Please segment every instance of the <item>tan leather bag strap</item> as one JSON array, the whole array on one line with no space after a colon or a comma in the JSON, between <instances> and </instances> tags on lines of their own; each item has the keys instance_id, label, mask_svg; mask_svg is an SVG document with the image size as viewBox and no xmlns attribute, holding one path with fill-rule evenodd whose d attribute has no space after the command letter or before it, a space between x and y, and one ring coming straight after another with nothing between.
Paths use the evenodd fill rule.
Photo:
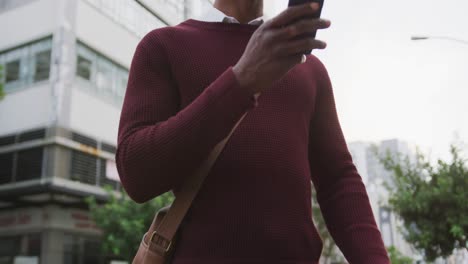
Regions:
<instances>
[{"instance_id":1,"label":"tan leather bag strap","mask_svg":"<svg viewBox=\"0 0 468 264\"><path fill-rule=\"evenodd\" d=\"M158 228L155 226L157 214L147 234L149 238L148 244L156 244L165 251L168 251L175 234L183 219L192 203L192 202L201 186L203 181L208 174L211 168L227 142L237 127L244 118L247 113L247 111L239 120L233 128L227 137L217 144L209 155L192 177L189 177L186 182L183 183L177 194L176 198L170 207Z\"/></svg>"}]
</instances>

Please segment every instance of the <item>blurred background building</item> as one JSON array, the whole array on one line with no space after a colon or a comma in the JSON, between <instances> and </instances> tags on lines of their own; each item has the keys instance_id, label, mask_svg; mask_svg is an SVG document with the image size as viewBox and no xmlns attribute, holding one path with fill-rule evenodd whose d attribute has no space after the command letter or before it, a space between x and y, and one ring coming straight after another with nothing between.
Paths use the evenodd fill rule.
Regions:
<instances>
[{"instance_id":1,"label":"blurred background building","mask_svg":"<svg viewBox=\"0 0 468 264\"><path fill-rule=\"evenodd\" d=\"M378 161L375 150L380 156L387 152L394 157L398 154L409 157L411 162L415 160L414 146L411 146L406 142L396 139L382 140L376 144L369 142L358 141L349 143L348 147L358 171L361 176L366 187L377 224L381 232L384 243L386 247L393 246L406 256L411 256L416 260L418 255L404 239L402 233L402 222L397 215L387 207L389 194L384 185L385 182L391 186L391 172L385 169L383 165Z\"/></svg>"},{"instance_id":2,"label":"blurred background building","mask_svg":"<svg viewBox=\"0 0 468 264\"><path fill-rule=\"evenodd\" d=\"M2 80L6 94L0 105L0 263L71 263L82 264L105 263L99 252L99 241L100 231L90 219L83 197L92 195L103 201L106 197L102 186L109 185L116 190L120 189L114 158L116 147L118 123L128 76L128 71L135 47L141 38L152 29L176 24L200 12L210 2L206 0L65 0L0 0L0 63L3 67Z\"/></svg>"}]
</instances>

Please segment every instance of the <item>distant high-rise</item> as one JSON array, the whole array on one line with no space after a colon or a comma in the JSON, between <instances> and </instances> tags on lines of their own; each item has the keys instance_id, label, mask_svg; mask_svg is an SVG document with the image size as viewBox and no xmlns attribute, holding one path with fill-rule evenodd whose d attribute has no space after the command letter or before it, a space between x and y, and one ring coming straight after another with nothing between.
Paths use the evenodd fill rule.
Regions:
<instances>
[{"instance_id":1,"label":"distant high-rise","mask_svg":"<svg viewBox=\"0 0 468 264\"><path fill-rule=\"evenodd\" d=\"M395 156L399 153L404 157L408 156L412 159L414 154L406 142L396 139L382 141L378 144L373 144L369 142L358 141L349 143L348 147L358 171L362 178L367 190L375 218L381 231L385 246L395 246L401 252L406 255L411 256L415 254L398 229L402 224L397 215L390 211L387 205L388 196L388 192L384 185L384 181L391 185L391 172L385 169L376 156L373 149L375 146L380 156L388 151L390 155Z\"/></svg>"}]
</instances>

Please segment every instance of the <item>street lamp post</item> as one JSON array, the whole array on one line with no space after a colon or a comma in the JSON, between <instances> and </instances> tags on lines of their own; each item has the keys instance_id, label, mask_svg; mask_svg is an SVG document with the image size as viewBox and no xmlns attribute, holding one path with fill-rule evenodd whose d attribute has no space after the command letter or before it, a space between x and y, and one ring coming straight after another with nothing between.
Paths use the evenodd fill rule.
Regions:
<instances>
[{"instance_id":1,"label":"street lamp post","mask_svg":"<svg viewBox=\"0 0 468 264\"><path fill-rule=\"evenodd\" d=\"M435 39L441 39L446 40L453 41L466 45L468 45L468 41L461 39L451 37L443 36L411 36L411 40L416 41L420 40Z\"/></svg>"}]
</instances>

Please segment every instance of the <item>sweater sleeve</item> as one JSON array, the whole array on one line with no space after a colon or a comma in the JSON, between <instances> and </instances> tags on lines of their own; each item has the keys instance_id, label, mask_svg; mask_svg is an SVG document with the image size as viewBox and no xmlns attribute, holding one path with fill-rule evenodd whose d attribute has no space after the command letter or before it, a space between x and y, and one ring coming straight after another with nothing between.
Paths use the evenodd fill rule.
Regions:
<instances>
[{"instance_id":1,"label":"sweater sleeve","mask_svg":"<svg viewBox=\"0 0 468 264\"><path fill-rule=\"evenodd\" d=\"M317 192L317 199L329 231L338 246L351 264L386 264L390 263L381 235L374 218L365 186L353 162L342 131L337 114L331 82L326 68L316 57L312 57L317 80L317 98L314 115L310 124L309 158L312 180Z\"/></svg>"},{"instance_id":2,"label":"sweater sleeve","mask_svg":"<svg viewBox=\"0 0 468 264\"><path fill-rule=\"evenodd\" d=\"M176 80L172 77L170 62L166 53L164 43L158 39L157 30L147 34L138 44L133 56L129 72L129 76L119 123L116 157L117 168L122 185L130 197L138 203L142 203L173 189L177 189L186 178L191 176L217 143L227 136L236 123L245 112L256 106L252 90L241 86L230 66L216 79L195 99L183 109L179 109L180 99Z\"/></svg>"}]
</instances>

